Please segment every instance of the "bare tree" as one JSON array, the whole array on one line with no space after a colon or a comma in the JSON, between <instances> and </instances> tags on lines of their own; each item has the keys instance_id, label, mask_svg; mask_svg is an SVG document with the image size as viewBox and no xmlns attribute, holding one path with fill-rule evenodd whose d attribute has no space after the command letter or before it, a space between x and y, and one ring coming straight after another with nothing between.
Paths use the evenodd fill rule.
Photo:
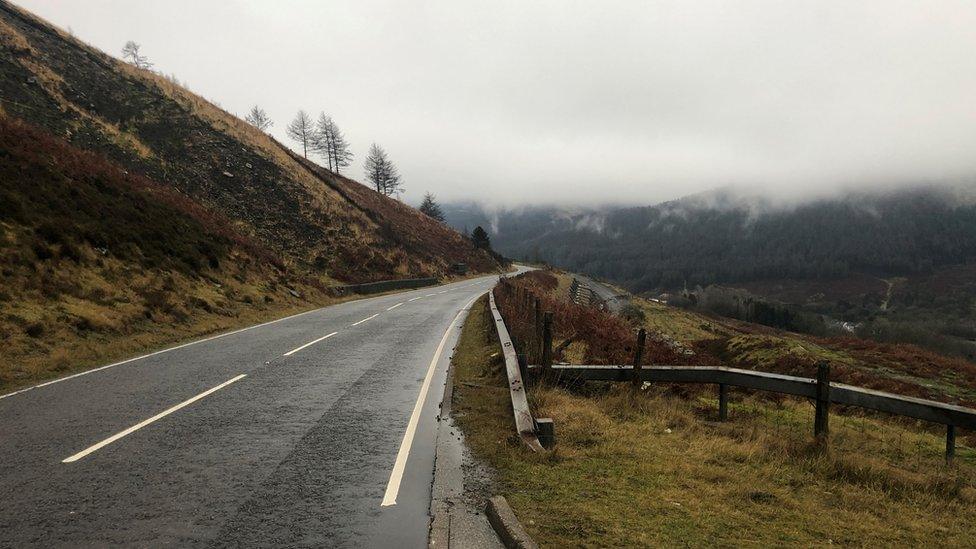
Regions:
<instances>
[{"instance_id":1,"label":"bare tree","mask_svg":"<svg viewBox=\"0 0 976 549\"><path fill-rule=\"evenodd\" d=\"M338 175L342 169L350 165L353 158L353 154L350 149L350 145L346 140L342 132L334 122L330 118L330 144L332 159L335 171Z\"/></svg>"},{"instance_id":2,"label":"bare tree","mask_svg":"<svg viewBox=\"0 0 976 549\"><path fill-rule=\"evenodd\" d=\"M273 124L273 122L264 110L258 106L256 104L245 117L246 121L257 128L262 131L267 131Z\"/></svg>"},{"instance_id":3,"label":"bare tree","mask_svg":"<svg viewBox=\"0 0 976 549\"><path fill-rule=\"evenodd\" d=\"M148 58L140 54L140 50L141 46L137 43L131 40L126 42L122 50L122 57L138 68L143 69L151 69L153 65L148 59Z\"/></svg>"},{"instance_id":4,"label":"bare tree","mask_svg":"<svg viewBox=\"0 0 976 549\"><path fill-rule=\"evenodd\" d=\"M316 149L328 162L329 169L339 174L341 169L349 166L353 157L349 145L341 131L331 118L321 113L316 126Z\"/></svg>"},{"instance_id":5,"label":"bare tree","mask_svg":"<svg viewBox=\"0 0 976 549\"><path fill-rule=\"evenodd\" d=\"M431 193L427 192L424 197L423 201L419 208L419 211L440 222L445 222L445 217L441 208Z\"/></svg>"},{"instance_id":6,"label":"bare tree","mask_svg":"<svg viewBox=\"0 0 976 549\"><path fill-rule=\"evenodd\" d=\"M404 192L405 190L401 183L401 178L395 165L389 160L386 167L386 179L384 187L384 191L387 196L397 195L398 200L399 198L399 193Z\"/></svg>"},{"instance_id":7,"label":"bare tree","mask_svg":"<svg viewBox=\"0 0 976 549\"><path fill-rule=\"evenodd\" d=\"M383 149L374 143L371 147L368 155L364 163L367 178L373 186L375 190L389 196L394 194L403 190L400 181L400 177L395 166L389 159Z\"/></svg>"},{"instance_id":8,"label":"bare tree","mask_svg":"<svg viewBox=\"0 0 976 549\"><path fill-rule=\"evenodd\" d=\"M386 165L388 161L385 152L377 144L373 143L364 162L364 169L366 173L367 180L373 185L376 192L384 192L385 184Z\"/></svg>"},{"instance_id":9,"label":"bare tree","mask_svg":"<svg viewBox=\"0 0 976 549\"><path fill-rule=\"evenodd\" d=\"M304 110L299 110L292 122L286 128L286 135L302 145L304 158L307 158L309 146L313 146L313 150L317 139L316 131L312 120Z\"/></svg>"},{"instance_id":10,"label":"bare tree","mask_svg":"<svg viewBox=\"0 0 976 549\"><path fill-rule=\"evenodd\" d=\"M332 151L330 144L330 137L332 122L331 118L321 112L316 124L314 140L314 150L320 154L326 161L329 170L333 170Z\"/></svg>"}]
</instances>

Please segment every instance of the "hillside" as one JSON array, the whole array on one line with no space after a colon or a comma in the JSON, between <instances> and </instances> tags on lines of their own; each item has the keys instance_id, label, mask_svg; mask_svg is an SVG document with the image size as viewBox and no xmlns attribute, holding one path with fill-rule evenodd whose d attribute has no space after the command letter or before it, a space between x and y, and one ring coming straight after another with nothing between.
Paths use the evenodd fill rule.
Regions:
<instances>
[{"instance_id":1,"label":"hillside","mask_svg":"<svg viewBox=\"0 0 976 549\"><path fill-rule=\"evenodd\" d=\"M477 207L449 208L448 219L455 227L483 222L494 228L493 241L502 252L519 257L537 256L548 262L618 281L637 291L668 289L720 283L780 279L839 279L858 273L891 276L928 273L941 266L961 264L976 258L976 205L969 189L926 187L909 190L857 194L779 206L760 196L740 195L731 190L717 191L648 207L585 209L529 208L496 212L479 211Z\"/></svg>"},{"instance_id":2,"label":"hillside","mask_svg":"<svg viewBox=\"0 0 976 549\"><path fill-rule=\"evenodd\" d=\"M3 267L0 279L0 333L3 339L0 391L190 336L257 321L266 317L296 311L331 300L319 280L286 268L280 258L257 240L241 234L227 218L214 214L172 188L123 169L96 153L80 150L38 128L0 116L0 257Z\"/></svg>"},{"instance_id":3,"label":"hillside","mask_svg":"<svg viewBox=\"0 0 976 549\"><path fill-rule=\"evenodd\" d=\"M916 343L970 358L976 357L976 290L970 281L976 260L976 210L971 187L922 187L905 190L854 194L791 204L777 204L764 197L738 193L727 189L649 207L586 209L531 208L491 211L470 204L445 208L449 221L457 227L482 224L492 229L492 245L507 255L551 264L614 281L633 291L654 294L718 285L749 291L723 300L739 299L741 303L769 300L774 309L785 303L812 320L776 325L799 331L818 324L818 331L845 329L875 339ZM744 319L765 322L754 315Z\"/></svg>"},{"instance_id":4,"label":"hillside","mask_svg":"<svg viewBox=\"0 0 976 549\"><path fill-rule=\"evenodd\" d=\"M6 2L0 0L0 252L3 268L0 278L1 393L19 386L191 337L261 321L336 301L327 288L336 283L427 276L449 276L453 263L464 262L476 273L498 269L496 259L469 244L460 234L405 205L298 158L268 136L153 72L140 70L97 51Z\"/></svg>"},{"instance_id":5,"label":"hillside","mask_svg":"<svg viewBox=\"0 0 976 549\"><path fill-rule=\"evenodd\" d=\"M8 3L0 1L0 105L9 116L24 119L81 148L97 151L126 168L172 187L207 208L228 217L241 232L253 237L279 254L286 263L312 270L322 278L355 282L398 277L446 274L453 262L464 261L478 271L495 268L494 261L451 231L442 229L409 208L387 198L357 199L352 182L323 171L309 170L269 136L157 74L131 66L98 51Z\"/></svg>"}]
</instances>

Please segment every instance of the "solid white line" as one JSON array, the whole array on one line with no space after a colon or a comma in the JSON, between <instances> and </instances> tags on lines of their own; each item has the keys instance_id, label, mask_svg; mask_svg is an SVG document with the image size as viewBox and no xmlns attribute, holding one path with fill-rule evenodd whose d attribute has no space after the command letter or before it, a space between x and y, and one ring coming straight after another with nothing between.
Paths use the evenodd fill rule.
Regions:
<instances>
[{"instance_id":1,"label":"solid white line","mask_svg":"<svg viewBox=\"0 0 976 549\"><path fill-rule=\"evenodd\" d=\"M160 413L129 428L79 452L63 460L62 463L70 463L78 460L156 421L233 383L248 376L245 374L241 374L221 384L195 396Z\"/></svg>"},{"instance_id":2,"label":"solid white line","mask_svg":"<svg viewBox=\"0 0 976 549\"><path fill-rule=\"evenodd\" d=\"M359 321L352 324L351 326L357 326L372 319L377 317L378 313Z\"/></svg>"},{"instance_id":3,"label":"solid white line","mask_svg":"<svg viewBox=\"0 0 976 549\"><path fill-rule=\"evenodd\" d=\"M405 303L401 302L394 305L390 307L386 309L388 310L386 311L390 311L404 304Z\"/></svg>"},{"instance_id":4,"label":"solid white line","mask_svg":"<svg viewBox=\"0 0 976 549\"><path fill-rule=\"evenodd\" d=\"M395 505L406 464L419 421L423 406L426 399L435 369L449 337L463 311L469 307L481 294L474 297L459 311L450 324L443 336L430 363L419 394L411 415L392 470L391 475L381 505L383 507Z\"/></svg>"},{"instance_id":5,"label":"solid white line","mask_svg":"<svg viewBox=\"0 0 976 549\"><path fill-rule=\"evenodd\" d=\"M303 345L297 348L283 354L283 356L289 356L303 349L333 336L339 332L333 332Z\"/></svg>"},{"instance_id":6,"label":"solid white line","mask_svg":"<svg viewBox=\"0 0 976 549\"><path fill-rule=\"evenodd\" d=\"M412 302L423 298L423 296L417 296L419 297L412 298L407 301Z\"/></svg>"}]
</instances>

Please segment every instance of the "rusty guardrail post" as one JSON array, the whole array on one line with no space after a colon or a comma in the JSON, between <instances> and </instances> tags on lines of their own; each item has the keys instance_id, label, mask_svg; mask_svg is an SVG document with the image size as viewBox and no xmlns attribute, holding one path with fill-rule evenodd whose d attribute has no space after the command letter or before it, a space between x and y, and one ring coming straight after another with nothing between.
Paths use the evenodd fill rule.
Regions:
<instances>
[{"instance_id":1,"label":"rusty guardrail post","mask_svg":"<svg viewBox=\"0 0 976 549\"><path fill-rule=\"evenodd\" d=\"M829 431L830 384L829 382L830 372L829 362L823 361L818 363L814 431L818 444L822 445L826 444Z\"/></svg>"},{"instance_id":2,"label":"rusty guardrail post","mask_svg":"<svg viewBox=\"0 0 976 549\"><path fill-rule=\"evenodd\" d=\"M641 372L643 356L646 342L646 330L642 327L637 334L637 338L633 366L632 378L633 387L636 389L640 388L642 384L641 379Z\"/></svg>"}]
</instances>

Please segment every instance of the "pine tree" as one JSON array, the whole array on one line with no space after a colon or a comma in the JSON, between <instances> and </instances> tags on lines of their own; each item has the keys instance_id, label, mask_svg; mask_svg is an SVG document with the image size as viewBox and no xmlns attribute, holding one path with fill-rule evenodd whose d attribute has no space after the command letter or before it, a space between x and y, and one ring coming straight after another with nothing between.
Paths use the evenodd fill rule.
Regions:
<instances>
[{"instance_id":1,"label":"pine tree","mask_svg":"<svg viewBox=\"0 0 976 549\"><path fill-rule=\"evenodd\" d=\"M422 204L419 206L419 211L440 222L445 222L445 217L439 205L435 200L435 197L429 192L425 194Z\"/></svg>"},{"instance_id":2,"label":"pine tree","mask_svg":"<svg viewBox=\"0 0 976 549\"><path fill-rule=\"evenodd\" d=\"M471 239L475 247L485 249L487 250L491 248L489 235L481 226L477 226L472 232Z\"/></svg>"}]
</instances>

